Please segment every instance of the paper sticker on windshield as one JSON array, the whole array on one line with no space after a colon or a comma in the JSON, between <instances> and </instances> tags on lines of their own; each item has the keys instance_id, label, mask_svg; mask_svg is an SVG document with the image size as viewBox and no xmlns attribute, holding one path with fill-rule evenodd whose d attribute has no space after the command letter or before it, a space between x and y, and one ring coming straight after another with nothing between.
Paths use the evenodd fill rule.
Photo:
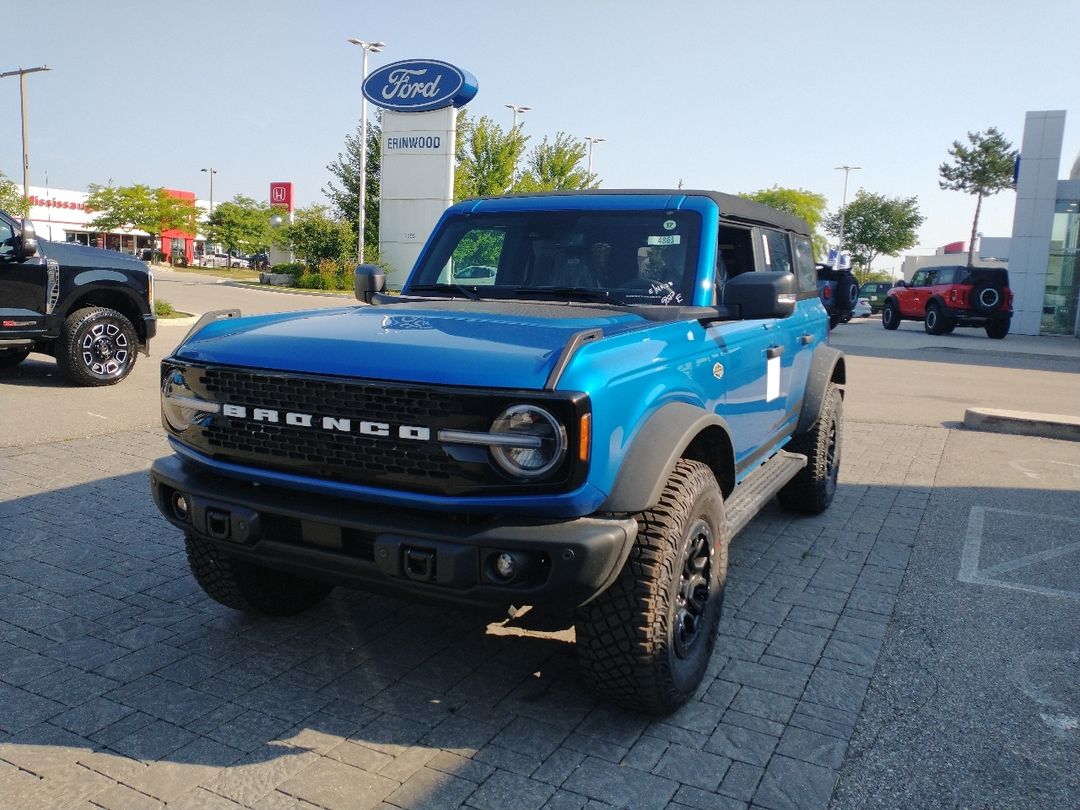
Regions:
<instances>
[{"instance_id":1,"label":"paper sticker on windshield","mask_svg":"<svg viewBox=\"0 0 1080 810\"><path fill-rule=\"evenodd\" d=\"M681 236L676 234L665 235L649 236L646 243L650 246L676 245L681 243Z\"/></svg>"},{"instance_id":2,"label":"paper sticker on windshield","mask_svg":"<svg viewBox=\"0 0 1080 810\"><path fill-rule=\"evenodd\" d=\"M675 229L677 225L676 221L669 219L663 223L664 229L670 231Z\"/></svg>"}]
</instances>

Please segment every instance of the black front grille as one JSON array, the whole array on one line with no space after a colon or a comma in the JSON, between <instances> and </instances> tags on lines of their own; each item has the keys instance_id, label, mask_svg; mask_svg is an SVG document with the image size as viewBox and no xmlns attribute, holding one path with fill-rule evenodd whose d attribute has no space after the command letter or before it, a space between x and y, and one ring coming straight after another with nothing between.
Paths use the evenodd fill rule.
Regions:
<instances>
[{"instance_id":1,"label":"black front grille","mask_svg":"<svg viewBox=\"0 0 1080 810\"><path fill-rule=\"evenodd\" d=\"M209 415L183 433L183 440L207 454L225 460L337 481L450 495L492 490L521 491L525 485L509 479L489 462L486 448L443 445L438 439L440 429L486 432L502 409L522 401L524 392L388 384L383 382L248 371L231 367L186 367L185 378L197 397L243 410L243 416ZM540 492L566 488L573 480L574 466L569 461L546 482L528 485L528 490ZM561 396L545 398L546 406L571 429L576 399ZM322 428L324 418L349 421L350 431ZM406 438L419 430L429 431L425 440ZM364 430L389 433L385 436L360 432ZM536 392L527 392L527 399L536 401ZM307 424L287 424L291 420Z\"/></svg>"}]
</instances>

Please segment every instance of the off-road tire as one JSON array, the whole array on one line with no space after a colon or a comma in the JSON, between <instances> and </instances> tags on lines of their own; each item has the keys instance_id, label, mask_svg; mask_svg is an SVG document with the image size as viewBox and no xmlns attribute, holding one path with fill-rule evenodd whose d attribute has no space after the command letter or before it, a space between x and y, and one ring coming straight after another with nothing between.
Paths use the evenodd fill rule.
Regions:
<instances>
[{"instance_id":1,"label":"off-road tire","mask_svg":"<svg viewBox=\"0 0 1080 810\"><path fill-rule=\"evenodd\" d=\"M829 313L828 317L829 319L828 323L828 327L830 331L834 329L841 321L841 316L836 313Z\"/></svg>"},{"instance_id":2,"label":"off-road tire","mask_svg":"<svg viewBox=\"0 0 1080 810\"><path fill-rule=\"evenodd\" d=\"M66 377L76 384L84 386L104 386L118 383L128 376L135 366L138 349L138 339L136 331L130 320L120 312L108 308L88 307L73 312L64 322L58 341L57 362Z\"/></svg>"},{"instance_id":3,"label":"off-road tire","mask_svg":"<svg viewBox=\"0 0 1080 810\"><path fill-rule=\"evenodd\" d=\"M887 301L882 310L882 324L884 329L889 330L897 330L902 319L898 307L893 300Z\"/></svg>"},{"instance_id":4,"label":"off-road tire","mask_svg":"<svg viewBox=\"0 0 1080 810\"><path fill-rule=\"evenodd\" d=\"M576 646L581 676L601 697L635 711L655 715L669 714L691 697L700 684L715 643L726 581L728 541L723 498L712 471L701 462L679 459L655 507L637 515L638 533L629 557L614 584L576 612Z\"/></svg>"},{"instance_id":5,"label":"off-road tire","mask_svg":"<svg viewBox=\"0 0 1080 810\"><path fill-rule=\"evenodd\" d=\"M939 303L932 302L927 306L924 321L924 329L927 334L936 336L950 332L955 325L952 318L945 316Z\"/></svg>"},{"instance_id":6,"label":"off-road tire","mask_svg":"<svg viewBox=\"0 0 1080 810\"><path fill-rule=\"evenodd\" d=\"M840 310L845 311L849 311L853 309L858 299L858 294L859 286L856 277L849 273L843 273L838 278L835 291L836 297L835 306Z\"/></svg>"},{"instance_id":7,"label":"off-road tire","mask_svg":"<svg viewBox=\"0 0 1080 810\"><path fill-rule=\"evenodd\" d=\"M984 327L988 338L995 339L1002 339L1006 337L1009 332L1010 326L1010 321L1006 319L988 322Z\"/></svg>"},{"instance_id":8,"label":"off-road tire","mask_svg":"<svg viewBox=\"0 0 1080 810\"><path fill-rule=\"evenodd\" d=\"M26 359L30 353L30 349L5 349L0 351L0 369L12 368L18 365Z\"/></svg>"},{"instance_id":9,"label":"off-road tire","mask_svg":"<svg viewBox=\"0 0 1080 810\"><path fill-rule=\"evenodd\" d=\"M188 563L194 577L205 593L220 604L243 612L275 616L286 616L298 614L323 601L335 586L331 583L306 579L237 559L224 553L208 540L189 534L185 539Z\"/></svg>"},{"instance_id":10,"label":"off-road tire","mask_svg":"<svg viewBox=\"0 0 1080 810\"><path fill-rule=\"evenodd\" d=\"M808 464L778 492L778 498L782 506L789 510L815 515L824 512L831 503L835 494L842 447L843 401L839 388L833 383L828 383L818 420L810 431L795 437L786 445L785 450L807 456Z\"/></svg>"}]
</instances>

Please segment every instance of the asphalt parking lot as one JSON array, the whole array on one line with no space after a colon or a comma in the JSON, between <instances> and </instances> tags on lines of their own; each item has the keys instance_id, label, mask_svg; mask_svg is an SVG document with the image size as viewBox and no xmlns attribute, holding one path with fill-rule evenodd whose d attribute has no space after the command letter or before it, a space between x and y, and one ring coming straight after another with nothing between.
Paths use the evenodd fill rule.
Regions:
<instances>
[{"instance_id":1,"label":"asphalt parking lot","mask_svg":"<svg viewBox=\"0 0 1080 810\"><path fill-rule=\"evenodd\" d=\"M150 502L146 473L150 460L167 452L157 416L156 364L187 328L163 324L152 353L120 387L92 391L67 387L41 356L0 378L0 808L156 808L647 808L1080 807L1080 565L1080 443L966 432L958 424L966 404L1075 412L1080 405L1080 353L1072 343L1010 337L1001 343L959 334L951 345L903 328L885 344L879 324L868 322L840 326L833 337L850 359L841 485L831 510L818 518L798 518L770 507L734 541L722 633L705 681L689 705L659 722L599 704L576 679L571 630L441 609L341 589L309 614L283 620L249 619L208 601L188 574L182 539ZM211 285L175 274L159 278L158 294L188 311L238 304L246 311L310 307L335 301Z\"/></svg>"}]
</instances>

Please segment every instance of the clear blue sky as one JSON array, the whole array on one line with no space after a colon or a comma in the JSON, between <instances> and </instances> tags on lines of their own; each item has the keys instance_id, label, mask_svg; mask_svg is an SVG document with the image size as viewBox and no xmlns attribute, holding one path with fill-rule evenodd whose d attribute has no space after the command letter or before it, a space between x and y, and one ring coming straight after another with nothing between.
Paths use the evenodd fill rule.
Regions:
<instances>
[{"instance_id":1,"label":"clear blue sky","mask_svg":"<svg viewBox=\"0 0 1080 810\"><path fill-rule=\"evenodd\" d=\"M333 0L242 2L191 0L180 2L44 0L12 8L0 56L0 71L48 63L53 72L29 76L31 184L80 189L93 182L161 185L209 195L204 167L216 167L215 202L240 194L266 200L271 180L293 180L299 205L322 202L327 170L359 119L360 49L345 42L348 37L387 42L386 51L370 58L369 69L404 58L439 58L473 72L480 88L469 110L510 126L509 102L535 108L521 119L535 140L559 132L608 138L594 150L594 168L606 187L698 187L739 193L781 184L826 194L831 211L840 204L843 174L833 168L844 163L864 167L850 176L849 200L858 188L891 195L916 195L927 220L920 233L920 249L968 237L975 199L937 188L937 169L953 139L995 125L1019 148L1026 110L1067 109L1063 176L1080 150L1080 69L1077 64L1080 3L1075 0L910 0L901 3L786 0L665 2L634 0L483 0L380 2ZM21 183L18 79L0 79L0 171ZM1010 234L1014 194L1006 191L986 204L979 229L989 236Z\"/></svg>"}]
</instances>

